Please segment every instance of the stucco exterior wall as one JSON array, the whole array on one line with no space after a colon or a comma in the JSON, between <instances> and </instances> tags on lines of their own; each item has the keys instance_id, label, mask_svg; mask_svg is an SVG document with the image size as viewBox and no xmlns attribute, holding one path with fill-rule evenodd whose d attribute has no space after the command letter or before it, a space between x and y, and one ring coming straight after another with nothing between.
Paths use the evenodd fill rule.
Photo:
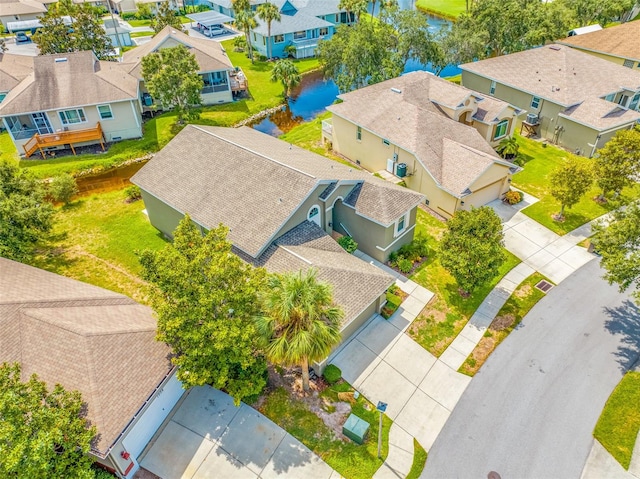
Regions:
<instances>
[{"instance_id":1,"label":"stucco exterior wall","mask_svg":"<svg viewBox=\"0 0 640 479\"><path fill-rule=\"evenodd\" d=\"M142 189L141 193L150 222L154 227L162 232L167 238L171 238L175 229L184 216L184 214L176 210L154 196Z\"/></svg>"},{"instance_id":2,"label":"stucco exterior wall","mask_svg":"<svg viewBox=\"0 0 640 479\"><path fill-rule=\"evenodd\" d=\"M615 56L604 53L596 52L571 45L570 47L583 52L619 65L623 66L625 59L620 57ZM634 64L633 69L638 71L640 68L640 64L637 60L633 60Z\"/></svg>"},{"instance_id":3,"label":"stucco exterior wall","mask_svg":"<svg viewBox=\"0 0 640 479\"><path fill-rule=\"evenodd\" d=\"M46 14L45 13L41 13L36 13L27 14L9 15L0 15L0 21L3 25L5 32L7 28L7 23L11 22L22 21L35 20Z\"/></svg>"}]
</instances>

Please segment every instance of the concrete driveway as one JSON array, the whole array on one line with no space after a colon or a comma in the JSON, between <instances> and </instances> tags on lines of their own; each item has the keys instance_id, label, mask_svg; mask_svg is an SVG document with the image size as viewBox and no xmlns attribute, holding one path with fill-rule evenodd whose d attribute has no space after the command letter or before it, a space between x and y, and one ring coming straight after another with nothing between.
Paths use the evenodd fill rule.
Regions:
<instances>
[{"instance_id":1,"label":"concrete driveway","mask_svg":"<svg viewBox=\"0 0 640 479\"><path fill-rule=\"evenodd\" d=\"M239 407L234 406L232 398L226 394L210 387L198 387L191 390L165 426L154 439L151 446L142 459L141 466L164 479L254 478L297 477L315 479L339 478L338 474L305 446L277 425L252 408L244 404Z\"/></svg>"}]
</instances>

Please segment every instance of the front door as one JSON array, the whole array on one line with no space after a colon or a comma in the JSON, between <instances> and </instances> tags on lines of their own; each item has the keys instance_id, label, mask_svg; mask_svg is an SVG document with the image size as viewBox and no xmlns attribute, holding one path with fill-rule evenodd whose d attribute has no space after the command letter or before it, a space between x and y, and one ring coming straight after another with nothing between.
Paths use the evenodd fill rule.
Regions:
<instances>
[{"instance_id":1,"label":"front door","mask_svg":"<svg viewBox=\"0 0 640 479\"><path fill-rule=\"evenodd\" d=\"M38 133L41 134L49 134L54 132L51 127L47 117L43 112L38 112L40 113L35 113L31 114L33 122Z\"/></svg>"}]
</instances>

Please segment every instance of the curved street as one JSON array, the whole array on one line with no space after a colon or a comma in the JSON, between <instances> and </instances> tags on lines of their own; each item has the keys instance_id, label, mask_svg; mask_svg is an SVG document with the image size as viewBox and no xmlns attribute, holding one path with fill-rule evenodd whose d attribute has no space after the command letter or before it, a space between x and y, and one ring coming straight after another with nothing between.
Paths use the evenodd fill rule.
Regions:
<instances>
[{"instance_id":1,"label":"curved street","mask_svg":"<svg viewBox=\"0 0 640 479\"><path fill-rule=\"evenodd\" d=\"M640 314L628 295L619 293L616 286L610 286L602 279L598 261L591 261L552 290L530 312L515 331L498 347L468 387L430 451L422 478L486 478L491 471L497 472L503 479L523 478L579 478L591 447L593 429L608 397L625 372L638 359L640 336Z\"/></svg>"}]
</instances>

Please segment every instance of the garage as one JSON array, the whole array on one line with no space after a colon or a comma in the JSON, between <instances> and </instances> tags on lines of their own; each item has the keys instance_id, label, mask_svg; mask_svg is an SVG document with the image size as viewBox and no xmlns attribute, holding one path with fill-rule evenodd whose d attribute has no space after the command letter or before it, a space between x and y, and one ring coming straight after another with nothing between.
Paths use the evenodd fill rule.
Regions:
<instances>
[{"instance_id":1,"label":"garage","mask_svg":"<svg viewBox=\"0 0 640 479\"><path fill-rule=\"evenodd\" d=\"M155 396L123 440L123 445L125 449L132 457L137 459L172 409L181 397L184 391L180 382L176 377L174 372L161 389L157 392Z\"/></svg>"},{"instance_id":2,"label":"garage","mask_svg":"<svg viewBox=\"0 0 640 479\"><path fill-rule=\"evenodd\" d=\"M486 204L496 199L500 198L503 180L501 179L474 192L470 195L463 198L465 210L471 209L472 206L477 208Z\"/></svg>"}]
</instances>

